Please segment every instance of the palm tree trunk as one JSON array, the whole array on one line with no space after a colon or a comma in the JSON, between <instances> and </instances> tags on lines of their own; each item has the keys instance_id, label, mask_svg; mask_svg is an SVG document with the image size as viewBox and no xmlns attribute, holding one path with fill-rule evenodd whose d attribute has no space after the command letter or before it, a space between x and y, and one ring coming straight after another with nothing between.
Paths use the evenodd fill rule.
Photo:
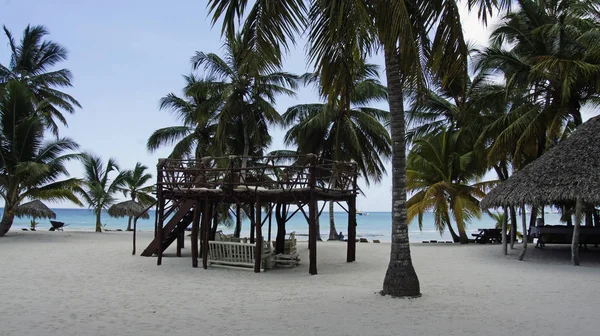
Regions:
<instances>
[{"instance_id":1,"label":"palm tree trunk","mask_svg":"<svg viewBox=\"0 0 600 336\"><path fill-rule=\"evenodd\" d=\"M129 215L128 222L128 223L126 231L132 231L132 227L131 226L132 222L132 218L134 217L130 216Z\"/></svg>"},{"instance_id":2,"label":"palm tree trunk","mask_svg":"<svg viewBox=\"0 0 600 336\"><path fill-rule=\"evenodd\" d=\"M452 237L454 243L460 242L460 238L456 233L453 228L451 224L448 224L448 228Z\"/></svg>"},{"instance_id":3,"label":"palm tree trunk","mask_svg":"<svg viewBox=\"0 0 600 336\"><path fill-rule=\"evenodd\" d=\"M337 231L335 226L334 211L334 206L335 202L331 201L329 203L329 218L330 228L329 239L327 240L337 240Z\"/></svg>"},{"instance_id":4,"label":"palm tree trunk","mask_svg":"<svg viewBox=\"0 0 600 336\"><path fill-rule=\"evenodd\" d=\"M510 233L510 248L514 250L514 245L516 241L517 237L517 223L516 210L514 206L511 206L510 209L511 224Z\"/></svg>"},{"instance_id":5,"label":"palm tree trunk","mask_svg":"<svg viewBox=\"0 0 600 336\"><path fill-rule=\"evenodd\" d=\"M238 204L236 206L236 225L234 231L234 236L235 238L239 238L241 233L242 220L241 215L242 215L241 210L241 206L242 205Z\"/></svg>"},{"instance_id":6,"label":"palm tree trunk","mask_svg":"<svg viewBox=\"0 0 600 336\"><path fill-rule=\"evenodd\" d=\"M465 230L464 225L459 225L461 226L458 226L460 244L467 244L469 243L468 236Z\"/></svg>"},{"instance_id":7,"label":"palm tree trunk","mask_svg":"<svg viewBox=\"0 0 600 336\"><path fill-rule=\"evenodd\" d=\"M316 218L316 223L315 227L316 231L316 235L317 241L322 241L321 235L320 232L320 217L318 211L318 201L317 203L317 209L314 211L317 211Z\"/></svg>"},{"instance_id":8,"label":"palm tree trunk","mask_svg":"<svg viewBox=\"0 0 600 336\"><path fill-rule=\"evenodd\" d=\"M101 209L97 209L96 212L96 226L95 231L98 232L102 232L101 215Z\"/></svg>"},{"instance_id":9,"label":"palm tree trunk","mask_svg":"<svg viewBox=\"0 0 600 336\"><path fill-rule=\"evenodd\" d=\"M10 229L12 225L14 220L15 214L14 210L17 207L11 204L5 204L5 206L3 214L2 219L0 222L0 237L4 236Z\"/></svg>"},{"instance_id":10,"label":"palm tree trunk","mask_svg":"<svg viewBox=\"0 0 600 336\"><path fill-rule=\"evenodd\" d=\"M385 61L391 119L392 159L392 236L390 259L384 280L382 294L398 297L411 297L420 296L420 284L412 262L409 243L406 198L406 161L405 126L403 100L403 84L400 72L399 55L394 46L393 50L389 48L385 49Z\"/></svg>"},{"instance_id":11,"label":"palm tree trunk","mask_svg":"<svg viewBox=\"0 0 600 336\"><path fill-rule=\"evenodd\" d=\"M285 227L287 214L286 211L286 203L277 203L275 210L275 214L277 225L277 231L275 249L276 254L284 253L285 245L285 241L286 231Z\"/></svg>"},{"instance_id":12,"label":"palm tree trunk","mask_svg":"<svg viewBox=\"0 0 600 336\"><path fill-rule=\"evenodd\" d=\"M241 166L241 179L245 184L246 174L246 170L248 161L248 157L250 149L250 138L247 125L246 125L244 121L243 130L243 137L244 143Z\"/></svg>"}]
</instances>

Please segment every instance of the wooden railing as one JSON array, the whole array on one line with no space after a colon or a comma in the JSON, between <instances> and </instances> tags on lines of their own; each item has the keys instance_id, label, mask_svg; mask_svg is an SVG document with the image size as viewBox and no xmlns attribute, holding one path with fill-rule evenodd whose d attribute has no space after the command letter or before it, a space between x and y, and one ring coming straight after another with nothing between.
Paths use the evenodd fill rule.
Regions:
<instances>
[{"instance_id":1,"label":"wooden railing","mask_svg":"<svg viewBox=\"0 0 600 336\"><path fill-rule=\"evenodd\" d=\"M236 156L222 157L207 157L195 160L160 159L158 165L157 192L164 190L177 191L214 189L227 190L252 190L265 189L294 190L306 188L311 189L357 191L356 183L358 172L356 163L335 161L322 159L314 155L299 155L291 156L240 157Z\"/></svg>"}]
</instances>

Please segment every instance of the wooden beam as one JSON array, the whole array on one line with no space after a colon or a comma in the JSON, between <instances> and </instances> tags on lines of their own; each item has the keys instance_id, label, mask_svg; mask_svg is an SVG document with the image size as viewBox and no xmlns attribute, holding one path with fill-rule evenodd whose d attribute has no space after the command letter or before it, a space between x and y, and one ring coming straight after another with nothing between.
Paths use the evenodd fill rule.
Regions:
<instances>
[{"instance_id":1,"label":"wooden beam","mask_svg":"<svg viewBox=\"0 0 600 336\"><path fill-rule=\"evenodd\" d=\"M202 236L202 242L201 247L203 268L206 269L208 268L208 232L207 228L210 227L210 205L208 199L209 198L205 198L204 203L204 210L202 216L201 226Z\"/></svg>"},{"instance_id":2,"label":"wooden beam","mask_svg":"<svg viewBox=\"0 0 600 336\"><path fill-rule=\"evenodd\" d=\"M191 240L192 266L196 268L198 267L198 247L199 239L198 235L200 220L201 202L196 202L194 209L192 227L191 236Z\"/></svg>"},{"instance_id":3,"label":"wooden beam","mask_svg":"<svg viewBox=\"0 0 600 336\"><path fill-rule=\"evenodd\" d=\"M523 260L527 251L528 241L528 237L527 224L526 217L525 206L524 202L521 203L521 207L522 225L523 249L521 253L518 258L518 260Z\"/></svg>"},{"instance_id":4,"label":"wooden beam","mask_svg":"<svg viewBox=\"0 0 600 336\"><path fill-rule=\"evenodd\" d=\"M347 234L348 238L347 243L347 262L354 262L356 258L356 199L354 198L346 202L348 205L348 223Z\"/></svg>"},{"instance_id":5,"label":"wooden beam","mask_svg":"<svg viewBox=\"0 0 600 336\"><path fill-rule=\"evenodd\" d=\"M255 213L256 217L255 221L256 237L255 261L254 270L255 273L260 273L262 256L262 239L263 241L262 232L262 226L261 213L262 215L260 199L257 195L257 200Z\"/></svg>"},{"instance_id":6,"label":"wooden beam","mask_svg":"<svg viewBox=\"0 0 600 336\"><path fill-rule=\"evenodd\" d=\"M583 204L580 196L578 196L576 200L575 224L573 229L572 246L571 245L572 252L572 259L573 265L577 266L580 265L579 254L579 235L582 216L582 208Z\"/></svg>"}]
</instances>

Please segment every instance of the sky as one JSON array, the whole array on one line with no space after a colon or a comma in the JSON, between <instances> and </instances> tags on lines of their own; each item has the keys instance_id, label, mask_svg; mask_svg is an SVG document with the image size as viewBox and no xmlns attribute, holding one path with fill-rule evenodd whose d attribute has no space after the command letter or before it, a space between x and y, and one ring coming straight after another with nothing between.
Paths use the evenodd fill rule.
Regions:
<instances>
[{"instance_id":1,"label":"sky","mask_svg":"<svg viewBox=\"0 0 600 336\"><path fill-rule=\"evenodd\" d=\"M114 157L122 169L133 169L137 161L143 163L155 176L157 159L168 156L171 148L164 148L152 153L147 152L146 141L154 130L178 124L171 114L158 108L159 99L171 92L179 94L184 84L182 75L191 73L190 59L196 51L213 52L222 55L222 41L219 26L211 27L206 7L207 0L129 0L125 1L105 0L0 0L0 23L8 28L16 39L20 39L22 32L27 25L44 25L50 32L48 38L67 48L70 58L59 67L68 69L73 73L72 88L64 89L83 105L74 115L67 115L68 127L60 128L60 135L74 139L81 147L81 151L89 151L101 156L105 161L110 157ZM357 201L357 208L364 211L391 211L391 180L389 174L378 184L367 187L360 183L364 193ZM478 21L475 13L469 14L464 7L462 13L463 28L468 40L477 45L485 45L494 20L485 28ZM300 38L297 45L285 58L284 71L301 74L311 70L307 63L305 53L305 39ZM281 114L289 107L298 104L319 102L316 92L313 88L300 88L296 97L278 97L276 107ZM285 148L282 140L286 130L273 128L269 130L274 139L271 150ZM7 64L10 56L6 38L3 33L0 37L0 63ZM67 166L72 177L81 177L83 171L80 162L71 162ZM382 56L374 56L372 62L380 65L381 80L385 84ZM57 208L71 208L77 206L68 202L48 204ZM373 106L387 110L387 103ZM391 173L391 165L387 162L387 170Z\"/></svg>"}]
</instances>

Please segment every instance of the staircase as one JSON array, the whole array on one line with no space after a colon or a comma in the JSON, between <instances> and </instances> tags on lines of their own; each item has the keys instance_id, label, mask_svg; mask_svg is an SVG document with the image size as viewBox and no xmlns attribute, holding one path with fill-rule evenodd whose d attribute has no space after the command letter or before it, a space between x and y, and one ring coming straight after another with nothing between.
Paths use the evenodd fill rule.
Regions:
<instances>
[{"instance_id":1,"label":"staircase","mask_svg":"<svg viewBox=\"0 0 600 336\"><path fill-rule=\"evenodd\" d=\"M163 252L177 239L178 233L183 231L193 222L193 207L195 206L196 202L192 200L188 200L181 205L178 210L164 227L164 237L162 244ZM140 255L149 257L158 252L159 244L158 238L155 238Z\"/></svg>"}]
</instances>

